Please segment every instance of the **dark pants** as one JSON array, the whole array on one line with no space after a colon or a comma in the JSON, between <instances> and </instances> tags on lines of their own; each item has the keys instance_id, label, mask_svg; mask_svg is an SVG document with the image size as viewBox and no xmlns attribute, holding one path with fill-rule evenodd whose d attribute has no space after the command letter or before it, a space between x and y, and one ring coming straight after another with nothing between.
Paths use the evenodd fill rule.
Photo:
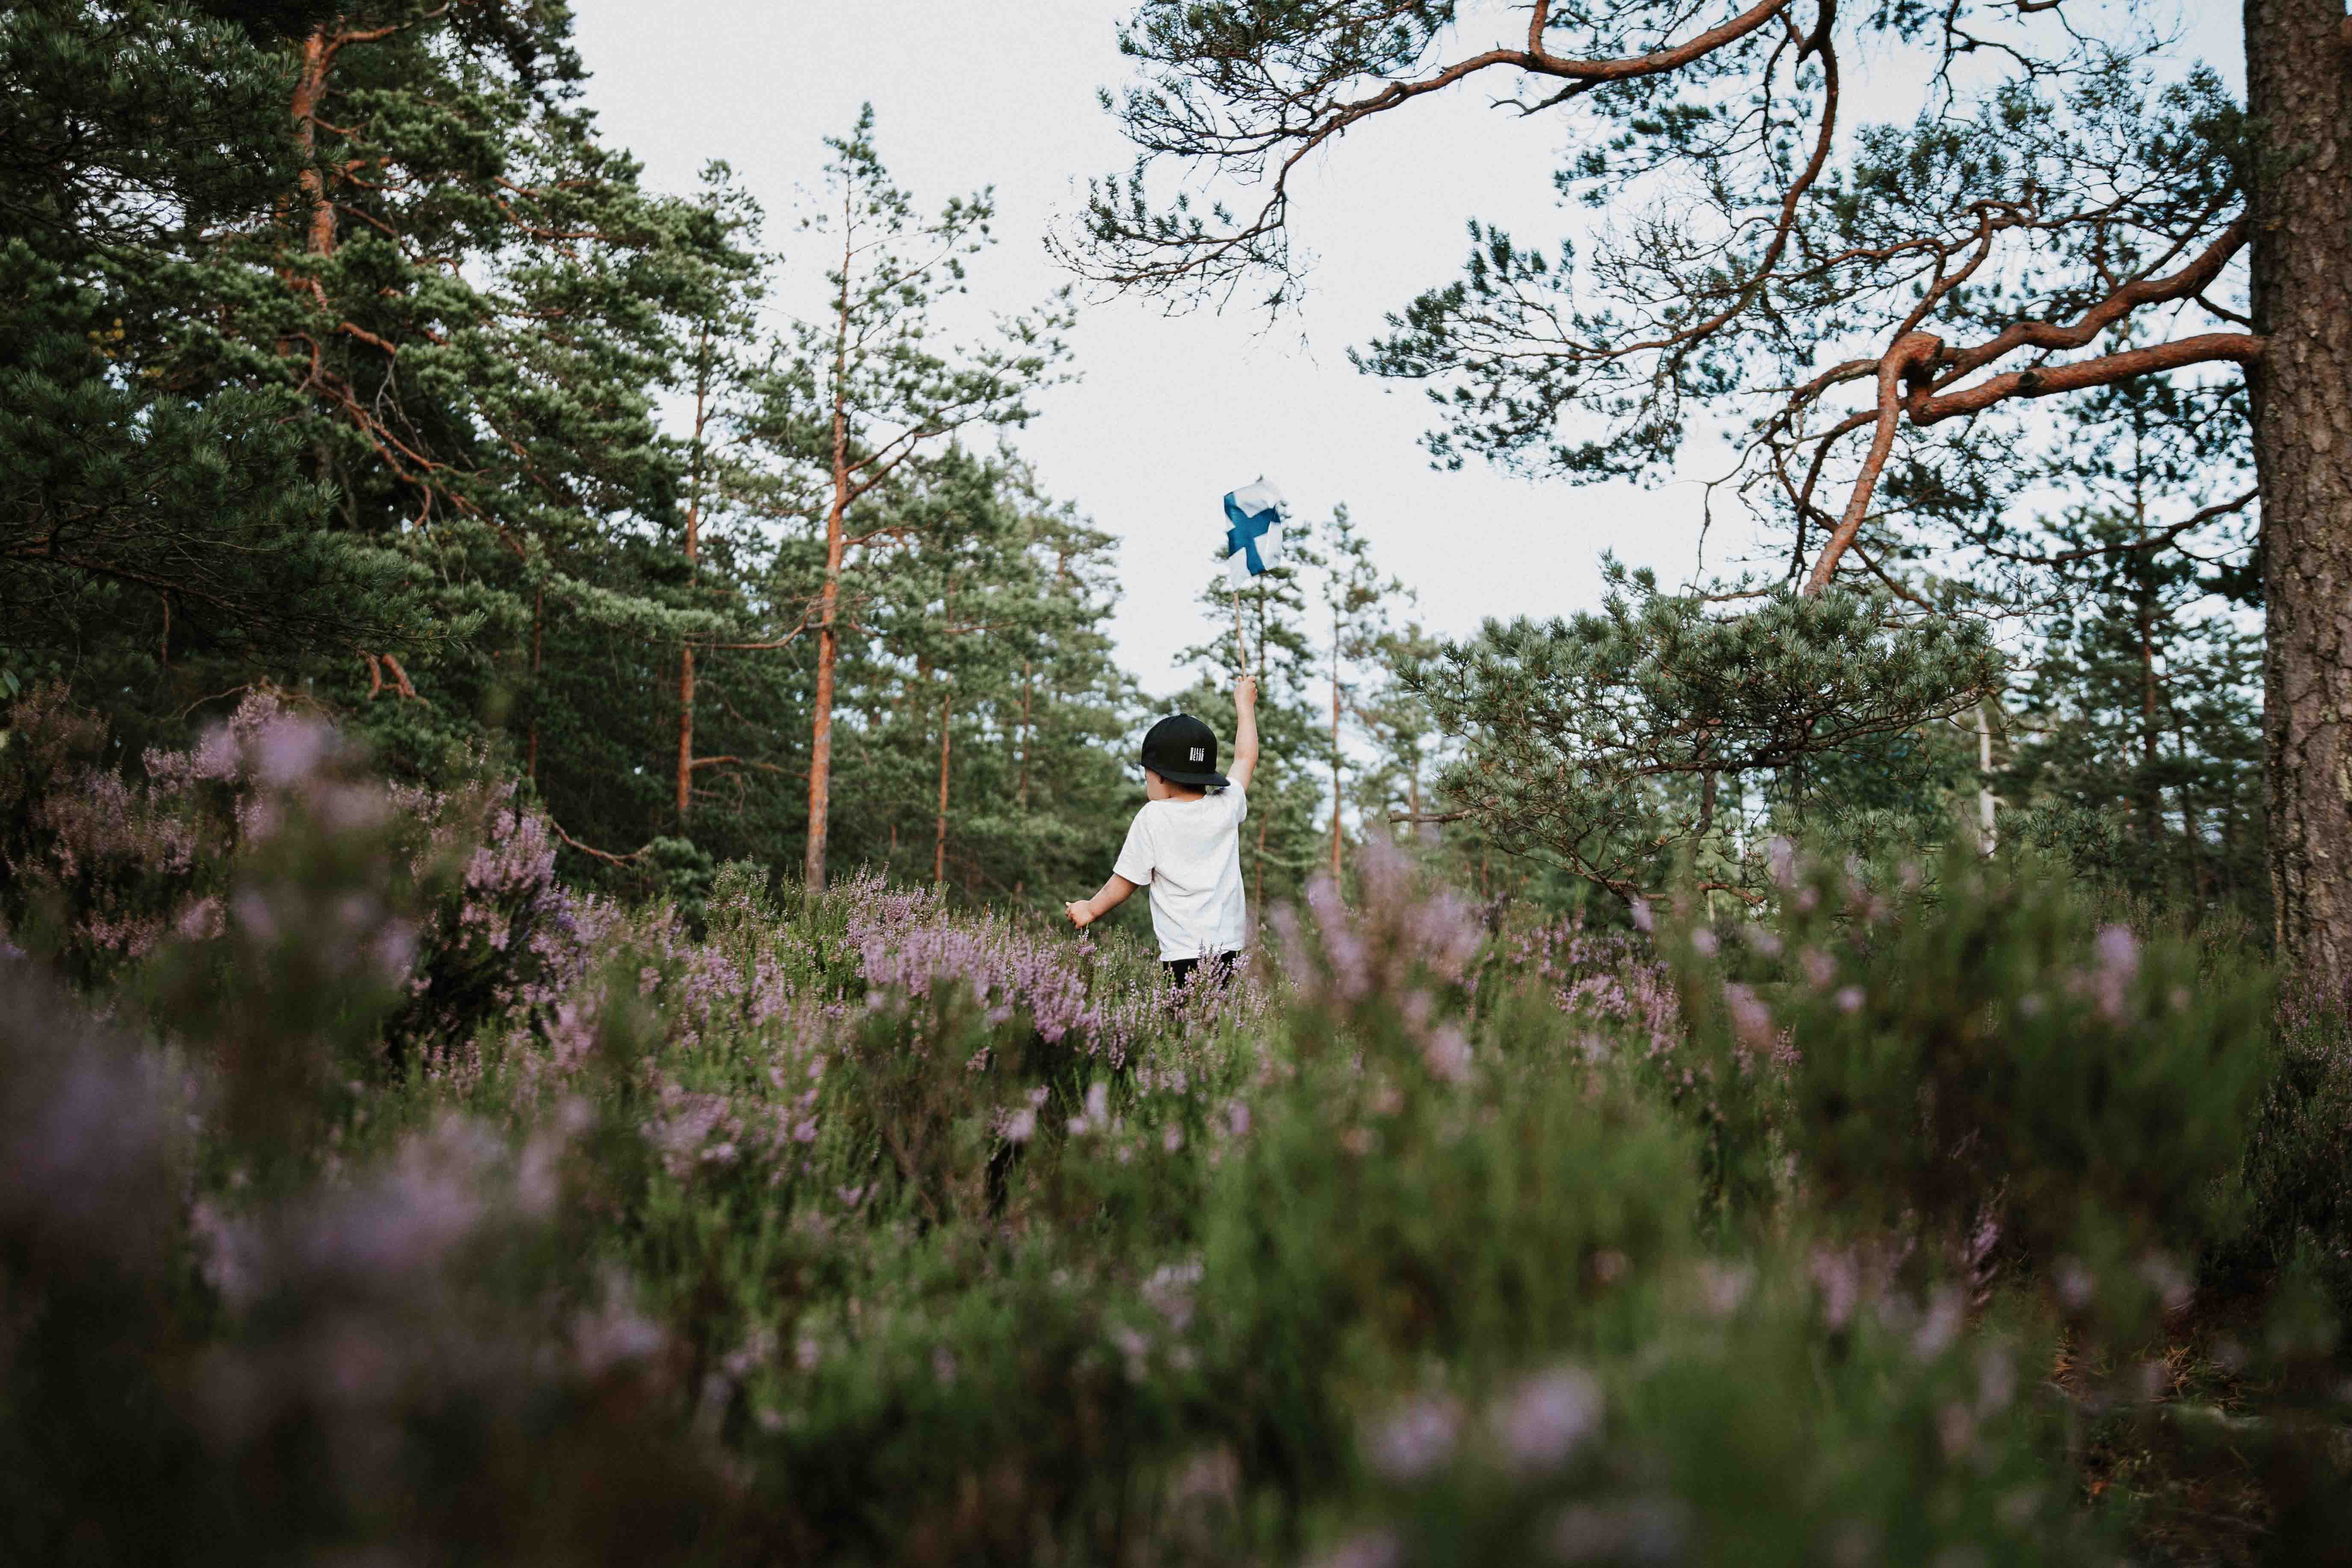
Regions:
<instances>
[{"instance_id":1,"label":"dark pants","mask_svg":"<svg viewBox=\"0 0 2352 1568\"><path fill-rule=\"evenodd\" d=\"M1172 987L1181 989L1192 981L1196 971L1204 971L1199 982L1200 989L1222 988L1230 978L1239 955L1236 951L1203 957L1160 961Z\"/></svg>"}]
</instances>

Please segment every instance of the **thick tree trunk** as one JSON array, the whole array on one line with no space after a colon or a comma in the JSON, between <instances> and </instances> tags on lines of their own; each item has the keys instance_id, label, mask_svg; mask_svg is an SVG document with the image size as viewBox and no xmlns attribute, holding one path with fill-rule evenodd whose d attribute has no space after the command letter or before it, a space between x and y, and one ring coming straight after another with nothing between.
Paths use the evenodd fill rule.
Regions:
<instances>
[{"instance_id":1,"label":"thick tree trunk","mask_svg":"<svg viewBox=\"0 0 2352 1568\"><path fill-rule=\"evenodd\" d=\"M304 40L291 110L297 125L298 146L305 160L297 180L310 208L306 243L310 255L321 256L332 254L336 232L336 213L321 171L315 163L317 114L325 96L326 79L334 47L324 28L316 29Z\"/></svg>"},{"instance_id":2,"label":"thick tree trunk","mask_svg":"<svg viewBox=\"0 0 2352 1568\"><path fill-rule=\"evenodd\" d=\"M2268 347L2252 371L2255 452L2262 499L2267 624L2265 727L2271 871L2280 955L2330 995L2352 991L2352 46L2342 0L2245 0L2248 107L2260 136L2252 202L2253 315Z\"/></svg>"}]
</instances>

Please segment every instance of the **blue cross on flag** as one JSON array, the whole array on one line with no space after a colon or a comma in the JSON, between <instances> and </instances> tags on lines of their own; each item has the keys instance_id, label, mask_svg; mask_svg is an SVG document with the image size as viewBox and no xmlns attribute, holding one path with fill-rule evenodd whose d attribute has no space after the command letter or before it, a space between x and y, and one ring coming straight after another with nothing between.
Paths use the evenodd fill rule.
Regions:
<instances>
[{"instance_id":1,"label":"blue cross on flag","mask_svg":"<svg viewBox=\"0 0 2352 1568\"><path fill-rule=\"evenodd\" d=\"M1285 502L1277 487L1262 479L1224 495L1223 507L1229 524L1226 545L1229 580L1235 589L1279 562L1285 520Z\"/></svg>"}]
</instances>

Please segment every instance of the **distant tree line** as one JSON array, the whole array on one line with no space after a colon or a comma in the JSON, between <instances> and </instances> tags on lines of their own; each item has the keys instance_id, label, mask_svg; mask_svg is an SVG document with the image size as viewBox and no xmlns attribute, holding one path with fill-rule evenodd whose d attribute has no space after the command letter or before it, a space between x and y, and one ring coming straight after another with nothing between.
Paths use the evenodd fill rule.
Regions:
<instances>
[{"instance_id":1,"label":"distant tree line","mask_svg":"<svg viewBox=\"0 0 2352 1568\"><path fill-rule=\"evenodd\" d=\"M805 299L782 293L759 212L721 165L688 195L659 195L594 128L563 9L460 1L361 7L162 0L104 7L37 0L0 17L0 678L13 692L58 679L111 720L126 763L266 685L338 715L398 774L432 780L486 764L522 773L568 839L574 870L627 887L693 889L717 860L753 857L823 880L828 865L868 863L987 897L1055 884L1107 858L1130 783L1116 755L1141 705L1110 656L1111 539L1046 493L1004 440L1062 359L1058 300L953 350L931 307L960 290L992 216L984 194L924 214L880 164L870 114L832 145L821 204L795 242L826 263Z\"/></svg>"}]
</instances>

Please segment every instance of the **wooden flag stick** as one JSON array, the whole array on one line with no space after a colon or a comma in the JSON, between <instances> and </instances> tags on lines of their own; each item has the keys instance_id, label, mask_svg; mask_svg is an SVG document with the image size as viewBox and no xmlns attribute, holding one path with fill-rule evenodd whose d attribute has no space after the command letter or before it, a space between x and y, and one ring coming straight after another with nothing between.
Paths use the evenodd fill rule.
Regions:
<instances>
[{"instance_id":1,"label":"wooden flag stick","mask_svg":"<svg viewBox=\"0 0 2352 1568\"><path fill-rule=\"evenodd\" d=\"M1229 578L1229 587L1233 598L1237 654L1239 662L1238 666L1240 676L1247 677L1249 667L1246 645L1244 634L1244 622L1237 584L1234 584Z\"/></svg>"}]
</instances>

